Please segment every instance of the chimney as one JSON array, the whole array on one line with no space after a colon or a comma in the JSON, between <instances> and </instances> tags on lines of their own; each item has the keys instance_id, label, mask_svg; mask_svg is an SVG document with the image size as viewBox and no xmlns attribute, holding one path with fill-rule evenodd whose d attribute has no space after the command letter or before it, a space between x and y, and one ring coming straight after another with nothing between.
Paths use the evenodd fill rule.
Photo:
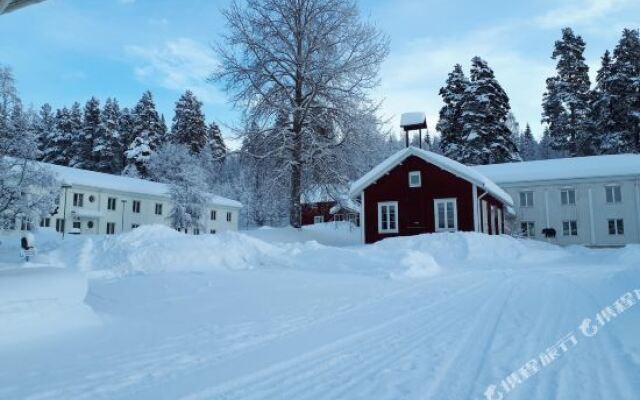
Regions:
<instances>
[{"instance_id":1,"label":"chimney","mask_svg":"<svg viewBox=\"0 0 640 400\"><path fill-rule=\"evenodd\" d=\"M427 129L426 117L425 113L419 112L411 112L407 113L403 113L401 116L401 127L405 132L405 141L406 147L409 147L409 132L417 130L419 131L419 147L422 148L422 129Z\"/></svg>"}]
</instances>

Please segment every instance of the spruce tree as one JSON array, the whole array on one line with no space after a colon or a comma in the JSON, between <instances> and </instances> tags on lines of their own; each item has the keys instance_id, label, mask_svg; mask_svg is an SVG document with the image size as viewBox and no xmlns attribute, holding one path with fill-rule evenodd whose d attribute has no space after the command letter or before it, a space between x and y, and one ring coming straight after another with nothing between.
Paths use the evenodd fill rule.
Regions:
<instances>
[{"instance_id":1,"label":"spruce tree","mask_svg":"<svg viewBox=\"0 0 640 400\"><path fill-rule=\"evenodd\" d=\"M202 111L202 104L194 95L191 91L187 90L176 103L175 114L171 131L171 139L174 143L188 146L192 153L196 154L200 153L207 144L207 127L205 121L205 117Z\"/></svg>"},{"instance_id":2,"label":"spruce tree","mask_svg":"<svg viewBox=\"0 0 640 400\"><path fill-rule=\"evenodd\" d=\"M612 115L614 135L614 142L622 137L625 143L625 151L640 152L640 39L638 30L625 29L620 40L613 53L613 62L611 66L611 76L608 82L608 89L612 97Z\"/></svg>"},{"instance_id":3,"label":"spruce tree","mask_svg":"<svg viewBox=\"0 0 640 400\"><path fill-rule=\"evenodd\" d=\"M460 65L456 64L447 79L445 86L440 89L439 93L445 104L440 111L439 118L436 128L440 134L440 146L442 153L453 159L460 159L462 154L463 141L462 134L462 105L464 98L465 91L469 84Z\"/></svg>"},{"instance_id":4,"label":"spruce tree","mask_svg":"<svg viewBox=\"0 0 640 400\"><path fill-rule=\"evenodd\" d=\"M99 100L93 97L85 103L83 118L81 140L74 142L74 153L78 160L74 166L80 168L91 170L97 170L98 159L99 155L95 150L96 144L102 141L104 134L101 117L101 113Z\"/></svg>"},{"instance_id":5,"label":"spruce tree","mask_svg":"<svg viewBox=\"0 0 640 400\"><path fill-rule=\"evenodd\" d=\"M72 152L71 146L73 138L73 125L71 121L71 111L66 107L56 110L55 122L55 126L49 137L48 147L43 157L44 161L60 165L66 166L70 165Z\"/></svg>"},{"instance_id":6,"label":"spruce tree","mask_svg":"<svg viewBox=\"0 0 640 400\"><path fill-rule=\"evenodd\" d=\"M596 134L595 144L596 144L596 154L614 154L624 152L626 147L624 133L616 126L613 115L615 99L611 90L612 60L608 49L601 59L601 68L597 71L596 84L591 96L591 105L592 117Z\"/></svg>"},{"instance_id":7,"label":"spruce tree","mask_svg":"<svg viewBox=\"0 0 640 400\"><path fill-rule=\"evenodd\" d=\"M507 116L510 110L509 99L502 87L495 78L494 73L484 60L479 57L473 57L470 75L470 82L465 92L462 108L462 120L463 124L462 131L464 140L461 155L458 161L469 164L488 164L521 160L516 146L512 139L512 135L506 124Z\"/></svg>"},{"instance_id":8,"label":"spruce tree","mask_svg":"<svg viewBox=\"0 0 640 400\"><path fill-rule=\"evenodd\" d=\"M70 148L66 149L69 155L69 166L82 168L88 154L90 154L90 149L88 149L84 142L85 138L83 127L83 118L81 106L78 102L74 102L69 112L68 129L68 135L70 139Z\"/></svg>"},{"instance_id":9,"label":"spruce tree","mask_svg":"<svg viewBox=\"0 0 640 400\"><path fill-rule=\"evenodd\" d=\"M45 161L48 156L50 143L51 138L55 135L55 114L54 114L51 106L46 102L41 108L38 114L35 127L39 153L39 160Z\"/></svg>"},{"instance_id":10,"label":"spruce tree","mask_svg":"<svg viewBox=\"0 0 640 400\"><path fill-rule=\"evenodd\" d=\"M120 130L120 144L121 146L118 152L120 159L119 163L121 167L117 173L123 173L123 172L127 165L127 157L126 153L129 147L133 142L135 138L133 131L133 117L129 108L125 107L120 111L120 118L118 123Z\"/></svg>"},{"instance_id":11,"label":"spruce tree","mask_svg":"<svg viewBox=\"0 0 640 400\"><path fill-rule=\"evenodd\" d=\"M562 33L562 39L555 42L552 59L557 60L556 68L557 72L556 76L547 79L547 88L543 98L543 122L548 125L551 144L554 149L565 152L571 156L593 154L595 150L593 125L589 106L590 92L589 70L583 55L586 44L580 36L576 36L571 28L563 28Z\"/></svg>"},{"instance_id":12,"label":"spruce tree","mask_svg":"<svg viewBox=\"0 0 640 400\"><path fill-rule=\"evenodd\" d=\"M523 133L521 136L520 141L519 153L524 161L528 161L535 160L539 158L539 153L538 144L533 136L531 129L529 124L527 124Z\"/></svg>"},{"instance_id":13,"label":"spruce tree","mask_svg":"<svg viewBox=\"0 0 640 400\"><path fill-rule=\"evenodd\" d=\"M146 165L152 153L164 142L166 134L166 127L156 109L151 92L147 91L136 105L132 113L132 134L134 137L126 152L127 158L127 164L125 168L127 174L136 176L147 177Z\"/></svg>"},{"instance_id":14,"label":"spruce tree","mask_svg":"<svg viewBox=\"0 0 640 400\"><path fill-rule=\"evenodd\" d=\"M114 99L108 98L105 103L101 116L101 134L94 143L93 151L96 162L95 170L107 173L120 173L123 167L121 154L122 148L120 129L120 122L121 116L118 102Z\"/></svg>"},{"instance_id":15,"label":"spruce tree","mask_svg":"<svg viewBox=\"0 0 640 400\"><path fill-rule=\"evenodd\" d=\"M225 143L221 132L219 126L215 122L211 122L207 129L207 141L214 159L218 160L222 160L226 155L228 150Z\"/></svg>"}]
</instances>

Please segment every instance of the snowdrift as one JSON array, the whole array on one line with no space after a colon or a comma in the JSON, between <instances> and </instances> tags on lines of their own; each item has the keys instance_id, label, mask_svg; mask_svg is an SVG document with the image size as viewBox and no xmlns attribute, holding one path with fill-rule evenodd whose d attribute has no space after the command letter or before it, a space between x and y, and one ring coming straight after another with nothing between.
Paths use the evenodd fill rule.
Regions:
<instances>
[{"instance_id":1,"label":"snowdrift","mask_svg":"<svg viewBox=\"0 0 640 400\"><path fill-rule=\"evenodd\" d=\"M59 268L15 268L0 270L0 340L0 344L15 343L58 334L97 324L99 319L84 302L88 290L87 279L81 274Z\"/></svg>"}]
</instances>

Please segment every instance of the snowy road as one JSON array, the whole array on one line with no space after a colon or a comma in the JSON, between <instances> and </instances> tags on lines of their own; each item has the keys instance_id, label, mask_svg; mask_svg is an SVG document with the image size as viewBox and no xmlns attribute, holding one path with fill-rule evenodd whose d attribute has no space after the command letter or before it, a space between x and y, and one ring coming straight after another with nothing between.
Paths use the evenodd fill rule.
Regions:
<instances>
[{"instance_id":1,"label":"snowy road","mask_svg":"<svg viewBox=\"0 0 640 400\"><path fill-rule=\"evenodd\" d=\"M640 300L603 326L593 338L583 335L578 327L585 318L595 320L598 313L626 293L640 288L640 268L612 251L579 251L545 267L488 267L484 264L452 269L424 279L391 279L377 274L339 273L273 268L251 270L164 273L92 280L86 302L101 316L102 326L35 343L0 347L0 399L311 399L528 399L634 400L640 397ZM502 383L511 374L545 351L572 332L577 340L552 363L528 378L512 382L508 393ZM337 249L312 246L313 254L330 264ZM362 255L361 249L348 250L342 257ZM492 396L484 397L491 384L497 389Z\"/></svg>"}]
</instances>

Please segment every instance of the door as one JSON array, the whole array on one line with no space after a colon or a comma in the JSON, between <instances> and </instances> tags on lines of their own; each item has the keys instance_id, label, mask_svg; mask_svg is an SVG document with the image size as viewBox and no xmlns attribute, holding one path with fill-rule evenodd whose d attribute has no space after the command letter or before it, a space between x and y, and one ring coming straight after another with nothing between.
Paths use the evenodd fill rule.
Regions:
<instances>
[{"instance_id":1,"label":"door","mask_svg":"<svg viewBox=\"0 0 640 400\"><path fill-rule=\"evenodd\" d=\"M455 198L450 199L434 199L435 225L435 232L456 232L458 227L457 218L457 203Z\"/></svg>"}]
</instances>

